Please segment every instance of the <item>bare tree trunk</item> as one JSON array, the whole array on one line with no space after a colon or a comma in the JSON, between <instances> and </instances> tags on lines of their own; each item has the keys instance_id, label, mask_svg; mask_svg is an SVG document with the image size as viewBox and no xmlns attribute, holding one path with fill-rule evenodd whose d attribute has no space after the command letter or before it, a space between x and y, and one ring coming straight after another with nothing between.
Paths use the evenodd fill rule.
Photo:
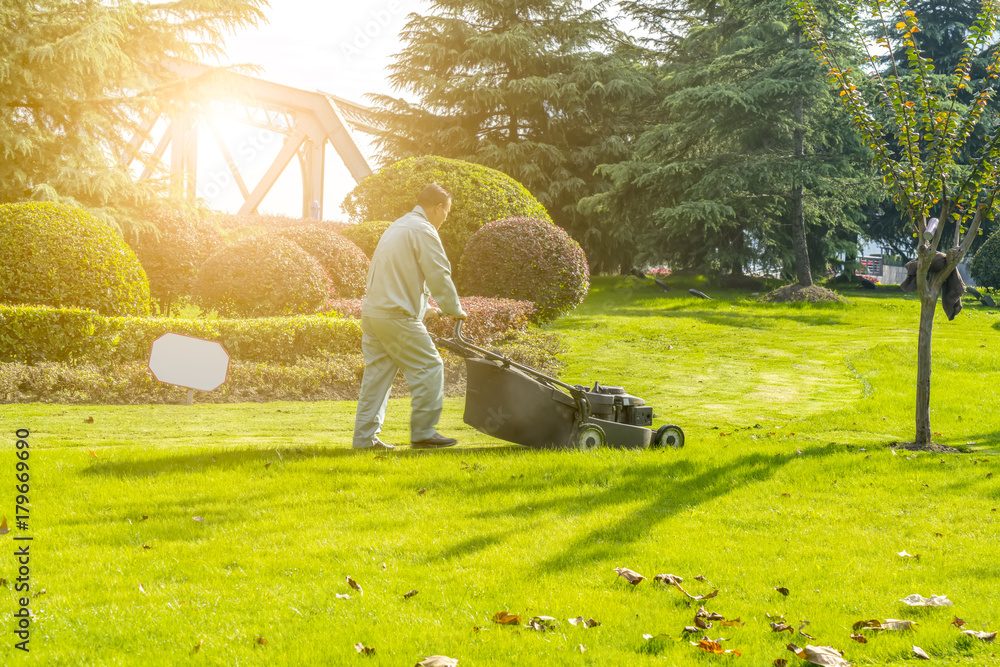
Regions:
<instances>
[{"instance_id":1,"label":"bare tree trunk","mask_svg":"<svg viewBox=\"0 0 1000 667\"><path fill-rule=\"evenodd\" d=\"M806 287L813 286L806 234L801 177L797 174L792 188L791 199L791 220L793 235L793 242L796 266L796 273L799 285ZM801 160L804 154L804 141L803 112L804 102L802 96L798 95L795 99L793 112L794 116L793 145L796 171L801 170ZM800 43L800 32L796 27L794 40L797 49Z\"/></svg>"},{"instance_id":2,"label":"bare tree trunk","mask_svg":"<svg viewBox=\"0 0 1000 667\"><path fill-rule=\"evenodd\" d=\"M920 298L921 302L918 342L915 424L915 443L919 445L929 445L931 441L931 431L929 411L931 378L931 345L933 329L933 323L937 301L936 291L932 296L926 293L930 290L921 290Z\"/></svg>"}]
</instances>

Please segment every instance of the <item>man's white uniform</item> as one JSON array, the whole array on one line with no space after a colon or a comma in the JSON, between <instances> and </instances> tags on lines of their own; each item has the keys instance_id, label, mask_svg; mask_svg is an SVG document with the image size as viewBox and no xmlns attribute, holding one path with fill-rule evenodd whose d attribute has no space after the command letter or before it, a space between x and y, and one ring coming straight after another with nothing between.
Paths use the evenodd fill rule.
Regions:
<instances>
[{"instance_id":1,"label":"man's white uniform","mask_svg":"<svg viewBox=\"0 0 1000 667\"><path fill-rule=\"evenodd\" d=\"M411 443L434 437L443 402L443 363L422 321L428 309L428 297L433 296L443 314L453 317L465 317L451 275L451 267L437 232L422 207L418 206L388 227L382 236L373 255L367 277L366 293L361 314L363 356L366 366L362 381L352 444L356 448L372 447L381 429L392 384L398 370L402 370L412 395L411 412Z\"/></svg>"}]
</instances>

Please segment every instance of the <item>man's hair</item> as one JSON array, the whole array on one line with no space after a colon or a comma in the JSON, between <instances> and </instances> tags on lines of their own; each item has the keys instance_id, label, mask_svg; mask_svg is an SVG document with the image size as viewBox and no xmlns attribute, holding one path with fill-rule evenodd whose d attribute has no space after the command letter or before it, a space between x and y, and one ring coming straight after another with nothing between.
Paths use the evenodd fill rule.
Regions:
<instances>
[{"instance_id":1,"label":"man's hair","mask_svg":"<svg viewBox=\"0 0 1000 667\"><path fill-rule=\"evenodd\" d=\"M424 188L419 195L416 203L424 209L429 209L441 204L446 204L453 200L451 193L445 188L437 183L431 183Z\"/></svg>"}]
</instances>

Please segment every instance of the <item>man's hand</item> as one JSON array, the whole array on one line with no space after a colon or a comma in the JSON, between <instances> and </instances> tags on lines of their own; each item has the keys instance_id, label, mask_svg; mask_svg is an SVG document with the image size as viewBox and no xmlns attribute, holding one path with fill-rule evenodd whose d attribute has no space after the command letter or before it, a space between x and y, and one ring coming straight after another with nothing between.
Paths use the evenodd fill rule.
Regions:
<instances>
[{"instance_id":1,"label":"man's hand","mask_svg":"<svg viewBox=\"0 0 1000 667\"><path fill-rule=\"evenodd\" d=\"M435 307L430 307L427 311L424 317L424 321L432 321L438 319L442 316L442 311Z\"/></svg>"}]
</instances>

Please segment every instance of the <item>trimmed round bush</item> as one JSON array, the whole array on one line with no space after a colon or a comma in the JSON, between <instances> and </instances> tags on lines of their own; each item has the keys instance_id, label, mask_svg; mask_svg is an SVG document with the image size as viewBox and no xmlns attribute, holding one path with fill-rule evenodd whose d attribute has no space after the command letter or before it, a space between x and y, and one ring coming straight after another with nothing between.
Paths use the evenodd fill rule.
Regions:
<instances>
[{"instance_id":1,"label":"trimmed round bush","mask_svg":"<svg viewBox=\"0 0 1000 667\"><path fill-rule=\"evenodd\" d=\"M190 296L200 265L220 247L220 235L211 225L189 217L178 211L164 208L154 211L148 218L156 230L135 231L126 238L149 277L151 296L159 302L161 311L168 312L171 303L182 297Z\"/></svg>"},{"instance_id":2,"label":"trimmed round bush","mask_svg":"<svg viewBox=\"0 0 1000 667\"><path fill-rule=\"evenodd\" d=\"M971 262L971 274L978 285L991 290L997 290L1000 286L1000 231L990 236L982 245Z\"/></svg>"},{"instance_id":3,"label":"trimmed round bush","mask_svg":"<svg viewBox=\"0 0 1000 667\"><path fill-rule=\"evenodd\" d=\"M287 315L314 312L329 297L330 281L320 263L290 239L265 235L242 240L217 252L206 261L199 272L195 287L195 299L204 307L218 310L221 315L251 317Z\"/></svg>"},{"instance_id":4,"label":"trimmed round bush","mask_svg":"<svg viewBox=\"0 0 1000 667\"><path fill-rule=\"evenodd\" d=\"M469 238L482 226L493 220L518 216L537 218L552 223L547 211L525 187L509 176L499 171L464 161L431 156L401 160L364 179L345 198L343 208L354 222L373 220L395 220L412 209L421 190L430 183L437 182L449 190L454 197L450 216L439 231L443 246L453 266L457 266Z\"/></svg>"},{"instance_id":5,"label":"trimmed round bush","mask_svg":"<svg viewBox=\"0 0 1000 667\"><path fill-rule=\"evenodd\" d=\"M349 226L339 233L357 245L369 259L372 257L379 241L386 230L392 223L392 221L366 221Z\"/></svg>"},{"instance_id":6,"label":"trimmed round bush","mask_svg":"<svg viewBox=\"0 0 1000 667\"><path fill-rule=\"evenodd\" d=\"M536 318L541 321L549 320L576 307L585 297L589 288L589 271L586 257L580 246L561 228L547 221L531 218L515 217L488 223L471 237L465 249L457 274L458 288L464 294L498 297L534 302L536 310Z\"/></svg>"},{"instance_id":7,"label":"trimmed round bush","mask_svg":"<svg viewBox=\"0 0 1000 667\"><path fill-rule=\"evenodd\" d=\"M370 261L364 252L352 241L336 233L311 225L303 226L282 228L272 232L272 235L291 240L317 260L326 272L331 284L330 296L336 298L363 297L366 285L366 277Z\"/></svg>"},{"instance_id":8,"label":"trimmed round bush","mask_svg":"<svg viewBox=\"0 0 1000 667\"><path fill-rule=\"evenodd\" d=\"M150 288L147 276L135 254L115 228L84 210L63 204L47 202L0 204L0 303L38 305L91 309L106 315L149 315Z\"/></svg>"}]
</instances>

